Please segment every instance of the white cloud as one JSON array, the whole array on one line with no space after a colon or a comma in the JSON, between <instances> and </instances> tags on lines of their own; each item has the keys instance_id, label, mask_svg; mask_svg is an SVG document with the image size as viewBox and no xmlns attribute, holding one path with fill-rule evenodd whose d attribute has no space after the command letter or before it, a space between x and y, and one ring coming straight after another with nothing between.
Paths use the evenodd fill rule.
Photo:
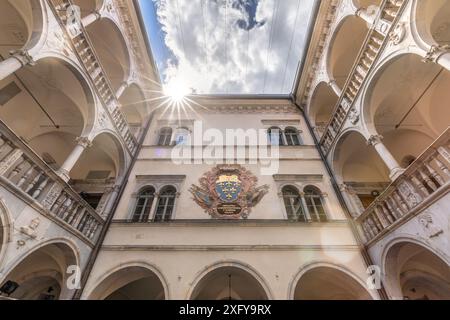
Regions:
<instances>
[{"instance_id":1,"label":"white cloud","mask_svg":"<svg viewBox=\"0 0 450 320\"><path fill-rule=\"evenodd\" d=\"M242 28L242 21L249 22L250 18L248 13L241 4L252 0L228 0L226 7L225 0L156 0L158 18L166 35L165 44L172 51L175 58L168 62L162 73L165 84L176 78L181 78L198 93L288 93L291 89L298 63L301 57L311 10L315 0L260 0L257 5L255 19L258 23L248 30Z\"/></svg>"}]
</instances>

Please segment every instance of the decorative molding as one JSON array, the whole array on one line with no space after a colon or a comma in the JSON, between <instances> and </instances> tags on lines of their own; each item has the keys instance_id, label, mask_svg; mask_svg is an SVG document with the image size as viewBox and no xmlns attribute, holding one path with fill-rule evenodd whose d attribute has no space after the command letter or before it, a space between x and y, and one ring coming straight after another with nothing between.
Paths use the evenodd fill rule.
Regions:
<instances>
[{"instance_id":1,"label":"decorative molding","mask_svg":"<svg viewBox=\"0 0 450 320\"><path fill-rule=\"evenodd\" d=\"M273 175L273 177L274 181L279 182L309 182L314 181L318 182L323 181L323 175L321 174L275 174L277 175Z\"/></svg>"}]
</instances>

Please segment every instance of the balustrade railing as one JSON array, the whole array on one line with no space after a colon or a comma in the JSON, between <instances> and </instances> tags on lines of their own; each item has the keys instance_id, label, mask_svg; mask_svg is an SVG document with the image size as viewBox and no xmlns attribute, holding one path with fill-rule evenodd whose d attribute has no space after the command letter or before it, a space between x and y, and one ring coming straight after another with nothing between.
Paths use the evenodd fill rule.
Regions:
<instances>
[{"instance_id":1,"label":"balustrade railing","mask_svg":"<svg viewBox=\"0 0 450 320\"><path fill-rule=\"evenodd\" d=\"M104 221L90 205L86 202L51 168L2 122L0 122L0 184L16 193L26 201L35 205L49 216L59 221L61 226L68 229L93 244Z\"/></svg>"},{"instance_id":2,"label":"balustrade railing","mask_svg":"<svg viewBox=\"0 0 450 320\"><path fill-rule=\"evenodd\" d=\"M353 67L351 71L329 121L326 126L326 128L321 136L320 144L325 154L328 153L344 123L352 109L354 103L368 75L382 50L388 41L390 32L395 28L395 24L406 4L408 0L384 0L381 5L377 18L375 19L374 26L369 32L364 42Z\"/></svg>"},{"instance_id":3,"label":"balustrade railing","mask_svg":"<svg viewBox=\"0 0 450 320\"><path fill-rule=\"evenodd\" d=\"M72 43L74 49L85 68L106 110L109 114L118 131L122 137L130 153L133 154L137 147L137 141L131 132L128 124L120 108L120 103L116 96L112 86L100 61L88 34L81 22L77 26L77 32L75 36L72 36L71 32L67 29L70 24L67 24L68 16L67 9L74 5L72 0L48 0L49 5L53 10L57 19L59 20L61 26L66 32Z\"/></svg>"},{"instance_id":4,"label":"balustrade railing","mask_svg":"<svg viewBox=\"0 0 450 320\"><path fill-rule=\"evenodd\" d=\"M430 204L441 196L448 192L450 185L450 126L440 137L407 168L403 174L387 187L383 193L356 219L367 242L372 242L380 238L381 235L401 224L401 221L408 219L421 212L421 209Z\"/></svg>"}]
</instances>

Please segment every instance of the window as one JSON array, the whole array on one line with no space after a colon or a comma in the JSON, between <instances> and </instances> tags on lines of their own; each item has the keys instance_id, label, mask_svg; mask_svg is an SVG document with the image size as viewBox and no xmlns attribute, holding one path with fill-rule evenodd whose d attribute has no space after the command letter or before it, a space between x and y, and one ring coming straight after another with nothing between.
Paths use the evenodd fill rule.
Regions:
<instances>
[{"instance_id":1,"label":"window","mask_svg":"<svg viewBox=\"0 0 450 320\"><path fill-rule=\"evenodd\" d=\"M272 145L284 145L283 140L283 133L281 129L277 127L273 127L268 129L268 140L271 146Z\"/></svg>"},{"instance_id":2,"label":"window","mask_svg":"<svg viewBox=\"0 0 450 320\"><path fill-rule=\"evenodd\" d=\"M175 140L176 145L185 145L189 143L189 140L190 132L187 128L183 127L177 129Z\"/></svg>"},{"instance_id":3,"label":"window","mask_svg":"<svg viewBox=\"0 0 450 320\"><path fill-rule=\"evenodd\" d=\"M306 222L306 218L302 206L300 194L296 188L292 186L285 186L282 190L283 199L287 214L288 219L298 219L299 221Z\"/></svg>"},{"instance_id":4,"label":"window","mask_svg":"<svg viewBox=\"0 0 450 320\"><path fill-rule=\"evenodd\" d=\"M159 197L155 216L154 220L155 222L162 221L167 221L171 219L175 203L176 193L176 189L171 186L165 186L161 191Z\"/></svg>"},{"instance_id":5,"label":"window","mask_svg":"<svg viewBox=\"0 0 450 320\"><path fill-rule=\"evenodd\" d=\"M297 146L301 145L300 137L299 136L298 131L294 128L286 128L284 133L285 133L286 142L288 146Z\"/></svg>"},{"instance_id":6,"label":"window","mask_svg":"<svg viewBox=\"0 0 450 320\"><path fill-rule=\"evenodd\" d=\"M169 146L171 142L172 134L172 129L169 127L165 127L160 130L160 132L158 141L158 145L163 146Z\"/></svg>"},{"instance_id":7,"label":"window","mask_svg":"<svg viewBox=\"0 0 450 320\"><path fill-rule=\"evenodd\" d=\"M140 191L136 202L136 206L133 214L132 221L133 222L144 222L148 221L149 216L152 205L154 200L155 194L155 189L152 187L148 187Z\"/></svg>"},{"instance_id":8,"label":"window","mask_svg":"<svg viewBox=\"0 0 450 320\"><path fill-rule=\"evenodd\" d=\"M312 186L307 186L304 190L305 195L305 199L309 213L311 217L312 221L318 221L323 222L327 221L327 217L324 209L322 196L320 190Z\"/></svg>"}]
</instances>

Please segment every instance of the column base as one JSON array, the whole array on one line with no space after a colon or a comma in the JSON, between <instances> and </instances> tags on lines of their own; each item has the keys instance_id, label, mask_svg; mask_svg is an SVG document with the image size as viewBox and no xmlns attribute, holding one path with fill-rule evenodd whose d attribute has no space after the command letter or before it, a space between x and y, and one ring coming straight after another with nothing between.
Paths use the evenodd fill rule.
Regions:
<instances>
[{"instance_id":1,"label":"column base","mask_svg":"<svg viewBox=\"0 0 450 320\"><path fill-rule=\"evenodd\" d=\"M70 178L71 179L69 175L69 171L68 173L67 171L63 169L59 169L58 171L57 169L57 173L60 177L61 178L66 182L69 182Z\"/></svg>"},{"instance_id":2,"label":"column base","mask_svg":"<svg viewBox=\"0 0 450 320\"><path fill-rule=\"evenodd\" d=\"M397 168L393 169L390 173L389 177L391 181L395 181L398 178L404 173L405 169L401 168Z\"/></svg>"}]
</instances>

